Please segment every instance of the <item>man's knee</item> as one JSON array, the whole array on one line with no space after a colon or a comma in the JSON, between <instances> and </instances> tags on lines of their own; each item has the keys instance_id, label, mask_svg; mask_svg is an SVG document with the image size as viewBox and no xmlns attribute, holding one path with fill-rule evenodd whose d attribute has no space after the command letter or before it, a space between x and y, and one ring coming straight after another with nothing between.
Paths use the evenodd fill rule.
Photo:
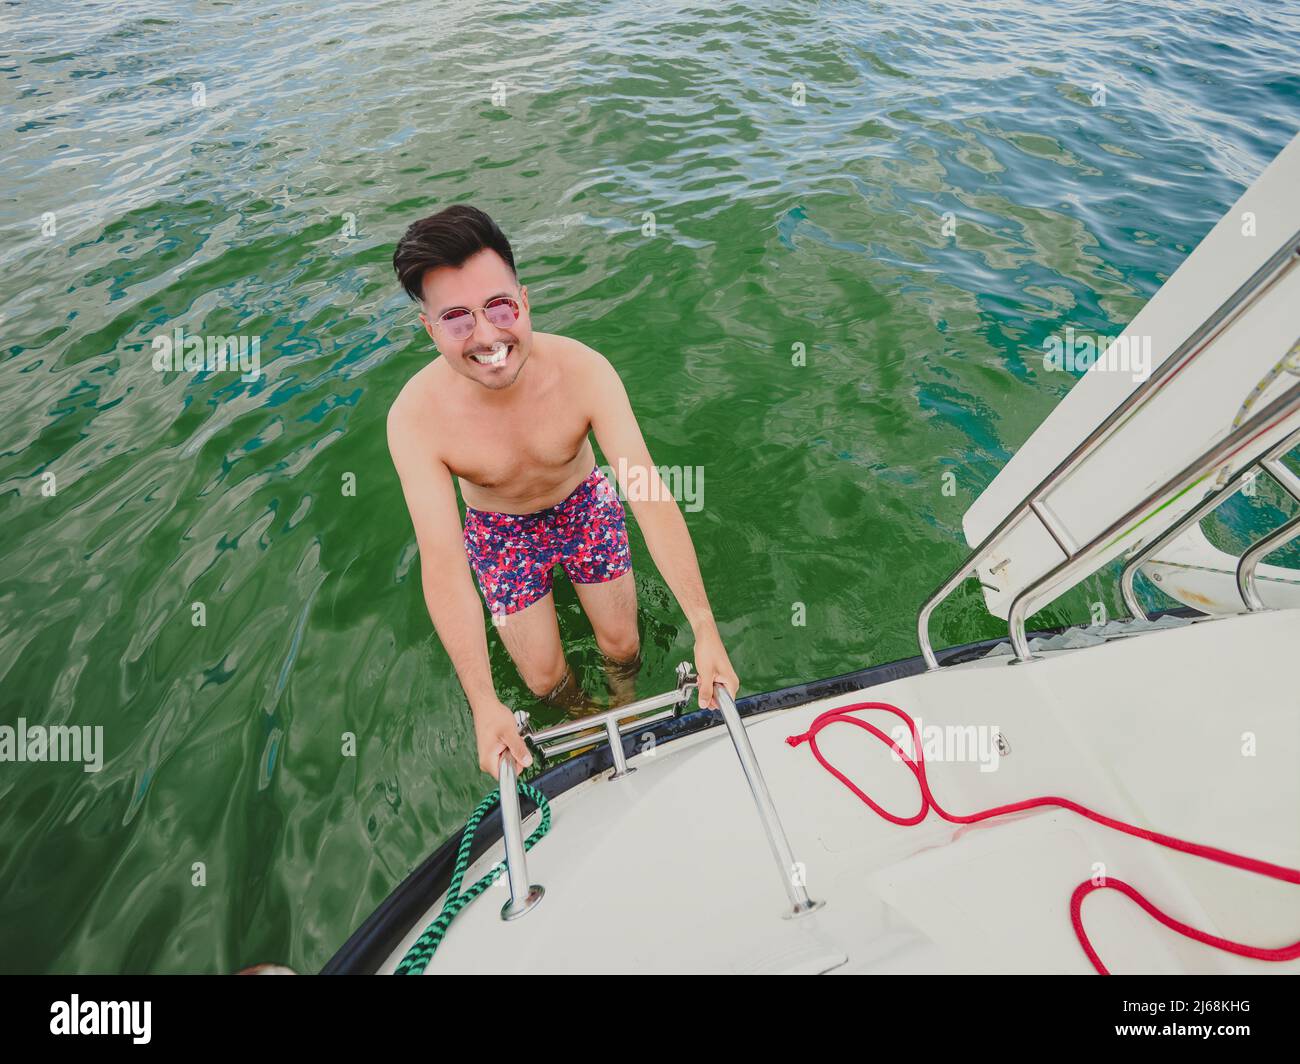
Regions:
<instances>
[{"instance_id":1,"label":"man's knee","mask_svg":"<svg viewBox=\"0 0 1300 1064\"><path fill-rule=\"evenodd\" d=\"M562 656L558 661L544 667L533 666L523 672L523 680L534 696L544 699L553 694L567 678L569 671L567 662Z\"/></svg>"},{"instance_id":2,"label":"man's knee","mask_svg":"<svg viewBox=\"0 0 1300 1064\"><path fill-rule=\"evenodd\" d=\"M607 658L617 663L630 663L638 657L640 651L639 634L634 630L630 632L597 636L597 643L600 650Z\"/></svg>"}]
</instances>

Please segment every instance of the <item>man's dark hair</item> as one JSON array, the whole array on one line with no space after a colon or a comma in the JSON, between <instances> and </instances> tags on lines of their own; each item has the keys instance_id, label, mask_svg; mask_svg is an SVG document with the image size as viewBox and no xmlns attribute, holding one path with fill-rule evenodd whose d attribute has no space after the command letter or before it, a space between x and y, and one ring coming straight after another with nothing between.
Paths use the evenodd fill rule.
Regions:
<instances>
[{"instance_id":1,"label":"man's dark hair","mask_svg":"<svg viewBox=\"0 0 1300 1064\"><path fill-rule=\"evenodd\" d=\"M417 302L422 299L422 284L426 270L443 266L459 267L469 258L481 250L490 249L498 253L517 277L513 255L509 242L499 227L484 211L467 204L456 204L411 224L398 242L393 258L393 265L399 281L410 297Z\"/></svg>"}]
</instances>

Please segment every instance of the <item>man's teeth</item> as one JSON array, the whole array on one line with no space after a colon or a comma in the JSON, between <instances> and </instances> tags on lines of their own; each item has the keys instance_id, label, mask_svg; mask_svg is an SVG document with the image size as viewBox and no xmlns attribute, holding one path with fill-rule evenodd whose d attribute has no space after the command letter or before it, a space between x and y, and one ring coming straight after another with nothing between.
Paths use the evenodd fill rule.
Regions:
<instances>
[{"instance_id":1,"label":"man's teeth","mask_svg":"<svg viewBox=\"0 0 1300 1064\"><path fill-rule=\"evenodd\" d=\"M480 364L492 366L500 364L506 360L507 356L513 345L496 344L491 353L477 353L469 357Z\"/></svg>"}]
</instances>

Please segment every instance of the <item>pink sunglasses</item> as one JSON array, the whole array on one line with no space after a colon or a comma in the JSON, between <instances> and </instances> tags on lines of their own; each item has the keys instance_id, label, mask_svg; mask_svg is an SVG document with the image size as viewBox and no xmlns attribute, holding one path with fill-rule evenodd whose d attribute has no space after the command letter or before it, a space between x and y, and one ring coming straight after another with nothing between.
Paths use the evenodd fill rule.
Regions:
<instances>
[{"instance_id":1,"label":"pink sunglasses","mask_svg":"<svg viewBox=\"0 0 1300 1064\"><path fill-rule=\"evenodd\" d=\"M482 310L487 321L492 325L501 329L508 328L518 321L521 312L520 303L511 297L501 296L491 300L481 308L456 307L445 312L435 323L443 328L449 337L458 340L468 338L474 331L476 310Z\"/></svg>"}]
</instances>

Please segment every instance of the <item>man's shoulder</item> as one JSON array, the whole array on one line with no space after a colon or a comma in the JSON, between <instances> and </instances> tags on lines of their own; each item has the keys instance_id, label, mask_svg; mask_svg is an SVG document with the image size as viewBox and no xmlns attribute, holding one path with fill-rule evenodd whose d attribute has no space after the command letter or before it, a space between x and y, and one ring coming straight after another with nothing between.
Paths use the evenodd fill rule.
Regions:
<instances>
[{"instance_id":1,"label":"man's shoulder","mask_svg":"<svg viewBox=\"0 0 1300 1064\"><path fill-rule=\"evenodd\" d=\"M558 334L545 334L548 340L570 376L576 374L596 382L607 380L610 374L616 374L616 371L608 358L597 350L579 340Z\"/></svg>"},{"instance_id":2,"label":"man's shoulder","mask_svg":"<svg viewBox=\"0 0 1300 1064\"><path fill-rule=\"evenodd\" d=\"M387 418L387 427L390 447L400 444L414 436L426 434L435 422L432 416L437 402L437 390L433 385L446 369L438 364L442 361L440 356L419 370L407 380L389 407Z\"/></svg>"}]
</instances>

